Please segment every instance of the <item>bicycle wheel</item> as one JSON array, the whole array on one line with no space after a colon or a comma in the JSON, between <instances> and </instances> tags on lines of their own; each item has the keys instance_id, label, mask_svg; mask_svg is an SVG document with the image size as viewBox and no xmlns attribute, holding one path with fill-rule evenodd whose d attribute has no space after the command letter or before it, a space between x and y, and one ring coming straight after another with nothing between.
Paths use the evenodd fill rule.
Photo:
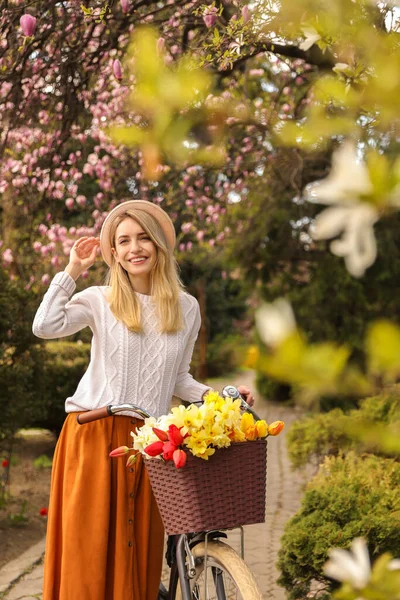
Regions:
<instances>
[{"instance_id":1,"label":"bicycle wheel","mask_svg":"<svg viewBox=\"0 0 400 600\"><path fill-rule=\"evenodd\" d=\"M223 542L214 541L207 544L207 578L205 572L204 564L205 550L205 543L200 543L191 549L196 563L196 575L191 581L191 588L192 600L263 600L262 595L252 574L245 563L232 548ZM182 600L181 588L178 584L175 599Z\"/></svg>"}]
</instances>

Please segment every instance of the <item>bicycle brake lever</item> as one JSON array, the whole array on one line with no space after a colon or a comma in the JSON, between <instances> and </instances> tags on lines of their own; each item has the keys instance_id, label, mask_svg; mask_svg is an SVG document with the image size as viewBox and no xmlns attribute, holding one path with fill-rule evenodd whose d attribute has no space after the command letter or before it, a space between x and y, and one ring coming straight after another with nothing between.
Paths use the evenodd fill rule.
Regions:
<instances>
[{"instance_id":1,"label":"bicycle brake lever","mask_svg":"<svg viewBox=\"0 0 400 600\"><path fill-rule=\"evenodd\" d=\"M221 393L223 398L232 398L233 400L240 399L242 408L253 415L256 420L260 419L259 415L256 413L244 399L236 387L231 385L226 385L223 389Z\"/></svg>"}]
</instances>

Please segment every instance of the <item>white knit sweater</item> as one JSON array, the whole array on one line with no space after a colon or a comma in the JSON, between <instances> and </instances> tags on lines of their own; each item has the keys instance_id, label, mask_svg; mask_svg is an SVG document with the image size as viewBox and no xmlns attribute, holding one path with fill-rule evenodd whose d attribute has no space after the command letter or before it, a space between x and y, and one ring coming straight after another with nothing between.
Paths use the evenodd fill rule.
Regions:
<instances>
[{"instance_id":1,"label":"white knit sweater","mask_svg":"<svg viewBox=\"0 0 400 600\"><path fill-rule=\"evenodd\" d=\"M40 338L49 339L69 336L89 325L93 333L90 363L73 396L68 398L65 404L66 412L80 411L129 402L143 408L156 417L168 411L172 395L191 402L199 400L208 387L194 380L189 371L194 345L200 326L200 313L198 304L195 298L182 291L180 298L184 322L184 329L176 333L165 334L158 331L154 302L150 296L137 293L141 308L143 332L133 333L121 322L116 319L110 309L106 297L106 287L90 287L70 298L76 287L74 280L64 271L54 277L36 314L33 325L33 333Z\"/></svg>"}]
</instances>

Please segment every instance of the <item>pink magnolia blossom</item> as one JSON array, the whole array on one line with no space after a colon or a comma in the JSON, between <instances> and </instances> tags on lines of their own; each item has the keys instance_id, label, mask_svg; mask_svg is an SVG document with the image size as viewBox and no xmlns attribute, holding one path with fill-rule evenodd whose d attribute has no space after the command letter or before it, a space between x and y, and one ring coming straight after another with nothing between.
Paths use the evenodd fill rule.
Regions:
<instances>
[{"instance_id":1,"label":"pink magnolia blossom","mask_svg":"<svg viewBox=\"0 0 400 600\"><path fill-rule=\"evenodd\" d=\"M44 274L41 279L43 285L48 285L50 282L50 276L48 274Z\"/></svg>"},{"instance_id":2,"label":"pink magnolia blossom","mask_svg":"<svg viewBox=\"0 0 400 600\"><path fill-rule=\"evenodd\" d=\"M82 207L86 205L86 197L82 195L78 195L76 199L77 204Z\"/></svg>"},{"instance_id":3,"label":"pink magnolia blossom","mask_svg":"<svg viewBox=\"0 0 400 600\"><path fill-rule=\"evenodd\" d=\"M250 69L249 71L249 75L252 76L263 76L264 74L264 70L262 69Z\"/></svg>"},{"instance_id":4,"label":"pink magnolia blossom","mask_svg":"<svg viewBox=\"0 0 400 600\"><path fill-rule=\"evenodd\" d=\"M6 265L10 265L13 261L14 260L13 257L12 250L9 248L8 248L2 253L2 257L3 261Z\"/></svg>"},{"instance_id":5,"label":"pink magnolia blossom","mask_svg":"<svg viewBox=\"0 0 400 600\"><path fill-rule=\"evenodd\" d=\"M190 222L182 224L181 229L184 234L185 234L189 233L192 229L193 228L193 224Z\"/></svg>"},{"instance_id":6,"label":"pink magnolia blossom","mask_svg":"<svg viewBox=\"0 0 400 600\"><path fill-rule=\"evenodd\" d=\"M130 6L130 0L120 0L120 2L122 10L125 14L129 12Z\"/></svg>"},{"instance_id":7,"label":"pink magnolia blossom","mask_svg":"<svg viewBox=\"0 0 400 600\"><path fill-rule=\"evenodd\" d=\"M203 14L203 20L207 28L208 27L209 28L214 26L217 20L218 11L216 7L209 7Z\"/></svg>"},{"instance_id":8,"label":"pink magnolia blossom","mask_svg":"<svg viewBox=\"0 0 400 600\"><path fill-rule=\"evenodd\" d=\"M20 24L23 34L27 37L31 37L34 33L36 29L37 22L36 18L29 14L25 14L21 16L20 20Z\"/></svg>"},{"instance_id":9,"label":"pink magnolia blossom","mask_svg":"<svg viewBox=\"0 0 400 600\"><path fill-rule=\"evenodd\" d=\"M160 54L164 52L165 48L165 40L163 37L159 37L161 38L158 38L156 45L157 52Z\"/></svg>"},{"instance_id":10,"label":"pink magnolia blossom","mask_svg":"<svg viewBox=\"0 0 400 600\"><path fill-rule=\"evenodd\" d=\"M247 5L243 7L241 12L242 14L243 22L246 23L250 20L250 12L248 7Z\"/></svg>"},{"instance_id":11,"label":"pink magnolia blossom","mask_svg":"<svg viewBox=\"0 0 400 600\"><path fill-rule=\"evenodd\" d=\"M117 59L116 58L113 62L113 71L114 75L117 80L121 80L122 78L122 69L121 62Z\"/></svg>"}]
</instances>

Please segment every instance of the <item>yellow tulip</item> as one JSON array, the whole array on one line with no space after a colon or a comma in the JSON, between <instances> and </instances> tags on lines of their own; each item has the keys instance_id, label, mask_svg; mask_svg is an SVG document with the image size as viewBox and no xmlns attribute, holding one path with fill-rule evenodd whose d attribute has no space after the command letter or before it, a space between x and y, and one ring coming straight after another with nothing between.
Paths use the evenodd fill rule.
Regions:
<instances>
[{"instance_id":1,"label":"yellow tulip","mask_svg":"<svg viewBox=\"0 0 400 600\"><path fill-rule=\"evenodd\" d=\"M241 429L245 434L249 427L253 427L254 425L254 418L252 414L250 413L244 413L241 418Z\"/></svg>"},{"instance_id":2,"label":"yellow tulip","mask_svg":"<svg viewBox=\"0 0 400 600\"><path fill-rule=\"evenodd\" d=\"M268 434L268 425L265 420L259 420L256 423L257 438L263 438L267 436Z\"/></svg>"},{"instance_id":3,"label":"yellow tulip","mask_svg":"<svg viewBox=\"0 0 400 600\"><path fill-rule=\"evenodd\" d=\"M276 421L269 425L268 430L268 434L272 436L276 436L283 430L284 426L284 422L282 421Z\"/></svg>"}]
</instances>

